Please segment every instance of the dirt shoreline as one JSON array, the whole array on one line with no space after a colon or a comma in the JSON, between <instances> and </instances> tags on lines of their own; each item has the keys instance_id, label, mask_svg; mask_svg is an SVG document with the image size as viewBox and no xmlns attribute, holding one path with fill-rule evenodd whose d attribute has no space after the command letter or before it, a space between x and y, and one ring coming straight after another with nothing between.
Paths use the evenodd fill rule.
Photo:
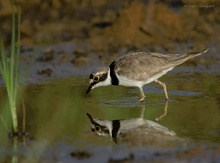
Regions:
<instances>
[{"instance_id":1,"label":"dirt shoreline","mask_svg":"<svg viewBox=\"0 0 220 163\"><path fill-rule=\"evenodd\" d=\"M26 0L19 0L22 10L21 33L21 41L23 46L29 46L53 44L70 41L77 42L83 42L91 47L93 51L102 52L114 52L121 48L145 50L161 51L162 50L171 52L176 50L175 43L181 43L181 49L202 50L207 47L208 42L220 42L219 25L220 21L219 16L219 2L213 2L209 0L201 0L193 3L187 0L179 1L168 0L164 1L147 1L142 0L126 1L118 0L120 1L98 0L93 1L87 0L79 1L64 1L56 0L31 2ZM1 4L2 8L0 12L0 20L2 25L1 30L6 44L10 43L11 24L10 20L11 14L10 2L2 1Z\"/></svg>"}]
</instances>

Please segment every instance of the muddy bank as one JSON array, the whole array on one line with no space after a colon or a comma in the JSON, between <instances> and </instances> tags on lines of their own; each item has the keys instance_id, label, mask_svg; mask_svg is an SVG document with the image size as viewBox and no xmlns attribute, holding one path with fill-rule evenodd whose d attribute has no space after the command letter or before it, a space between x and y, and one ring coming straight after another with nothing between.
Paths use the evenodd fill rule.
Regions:
<instances>
[{"instance_id":1,"label":"muddy bank","mask_svg":"<svg viewBox=\"0 0 220 163\"><path fill-rule=\"evenodd\" d=\"M21 32L22 37L21 41L23 46L30 46L52 44L63 42L71 41L75 43L81 42L89 46L91 50L105 52L117 52L119 48L126 48L129 50L140 50L167 51L171 52L176 50L176 43L182 44L179 49L190 50L202 50L206 48L210 42L220 42L219 25L220 21L219 16L219 2L208 0L201 0L194 2L186 0L179 0L153 1L135 0L131 1L113 0L98 0L92 1L88 0L78 1L64 1L56 0L44 1L40 0L32 2L25 0L21 0L16 2L21 4L22 11ZM11 24L10 22L11 12L10 2L2 1L0 14L1 30L5 40L6 44L10 43Z\"/></svg>"},{"instance_id":2,"label":"muddy bank","mask_svg":"<svg viewBox=\"0 0 220 163\"><path fill-rule=\"evenodd\" d=\"M70 145L64 142L59 142L53 145L48 145L48 141L42 141L32 145L33 149L27 148L29 147L19 146L16 151L11 152L7 152L7 149L1 149L2 153L6 154L6 158L11 156L11 157L15 158L21 162L43 162L47 163L58 162L101 162L105 163L126 162L132 163L133 162L157 162L166 163L187 162L191 163L196 162L204 162L208 163L215 162L219 162L219 147L213 147L209 146L205 147L201 147L193 145L189 147L184 147L181 149L176 148L172 149L161 149L141 147L134 147L132 148L125 144L123 145L107 147L108 146L99 146L95 144L90 144L84 145L85 143L78 149L77 144Z\"/></svg>"}]
</instances>

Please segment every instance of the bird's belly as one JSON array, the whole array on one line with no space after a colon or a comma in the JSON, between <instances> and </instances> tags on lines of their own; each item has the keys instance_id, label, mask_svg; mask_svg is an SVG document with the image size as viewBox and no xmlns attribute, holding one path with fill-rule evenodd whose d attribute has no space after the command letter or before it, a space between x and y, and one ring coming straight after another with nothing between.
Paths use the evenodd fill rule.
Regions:
<instances>
[{"instance_id":1,"label":"bird's belly","mask_svg":"<svg viewBox=\"0 0 220 163\"><path fill-rule=\"evenodd\" d=\"M173 69L173 67L172 67L168 69L163 71L162 72L155 75L147 79L143 80L136 80L128 78L123 76L118 76L117 74L117 78L119 79L119 85L127 86L128 87L141 87L154 81L159 78L165 74L169 71Z\"/></svg>"},{"instance_id":2,"label":"bird's belly","mask_svg":"<svg viewBox=\"0 0 220 163\"><path fill-rule=\"evenodd\" d=\"M124 77L118 77L119 79L119 85L130 87L140 87L146 84L144 83L146 82L135 80L134 80Z\"/></svg>"}]
</instances>

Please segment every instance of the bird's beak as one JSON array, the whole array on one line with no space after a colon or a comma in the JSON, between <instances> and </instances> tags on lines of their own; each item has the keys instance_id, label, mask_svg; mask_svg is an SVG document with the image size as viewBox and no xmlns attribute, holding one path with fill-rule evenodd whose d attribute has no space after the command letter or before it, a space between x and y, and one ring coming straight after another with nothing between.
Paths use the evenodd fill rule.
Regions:
<instances>
[{"instance_id":1,"label":"bird's beak","mask_svg":"<svg viewBox=\"0 0 220 163\"><path fill-rule=\"evenodd\" d=\"M91 122L93 122L94 121L92 117L89 113L86 113Z\"/></svg>"},{"instance_id":2,"label":"bird's beak","mask_svg":"<svg viewBox=\"0 0 220 163\"><path fill-rule=\"evenodd\" d=\"M91 90L93 86L91 85L93 84L90 84L86 92L87 95Z\"/></svg>"}]
</instances>

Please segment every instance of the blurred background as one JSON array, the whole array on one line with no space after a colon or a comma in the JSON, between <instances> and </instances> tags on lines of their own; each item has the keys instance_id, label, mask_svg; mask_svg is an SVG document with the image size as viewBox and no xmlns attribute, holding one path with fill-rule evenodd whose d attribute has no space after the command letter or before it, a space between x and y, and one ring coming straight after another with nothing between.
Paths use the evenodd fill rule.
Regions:
<instances>
[{"instance_id":1,"label":"blurred background","mask_svg":"<svg viewBox=\"0 0 220 163\"><path fill-rule=\"evenodd\" d=\"M20 0L15 2L20 4L22 9L21 34L22 38L21 41L23 46L29 46L61 43L70 41L76 44L83 44L89 49L83 48L86 51L109 52L118 52L120 48L126 48L134 50L166 51L170 52L182 50L194 50L198 51L203 50L212 43L220 42L219 26L220 22L220 12L219 8L220 2L217 0L163 0L72 0L36 0L32 1L26 0ZM11 23L11 7L10 1L2 0L0 3L0 18L1 30L6 43L10 43Z\"/></svg>"}]
</instances>

